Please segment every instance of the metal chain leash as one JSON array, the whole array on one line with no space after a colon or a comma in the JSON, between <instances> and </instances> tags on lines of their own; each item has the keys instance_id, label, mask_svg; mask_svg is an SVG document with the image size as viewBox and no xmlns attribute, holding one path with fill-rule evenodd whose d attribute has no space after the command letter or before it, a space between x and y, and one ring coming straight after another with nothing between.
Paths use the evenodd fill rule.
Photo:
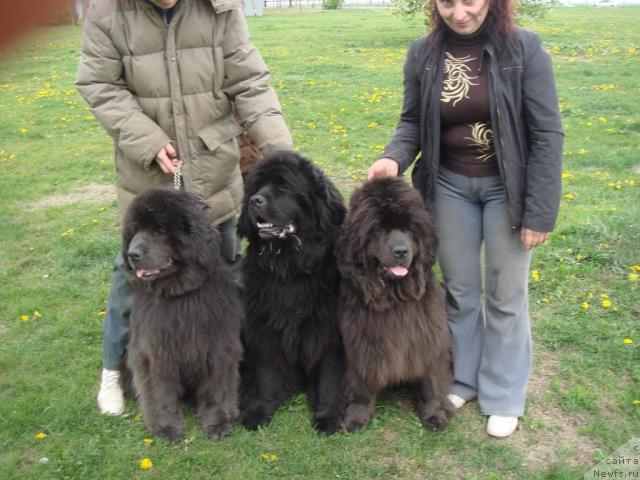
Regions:
<instances>
[{"instance_id":1,"label":"metal chain leash","mask_svg":"<svg viewBox=\"0 0 640 480\"><path fill-rule=\"evenodd\" d=\"M176 166L173 176L173 187L174 189L179 191L181 187L181 178L182 174L181 172L182 166L182 162L179 162Z\"/></svg>"}]
</instances>

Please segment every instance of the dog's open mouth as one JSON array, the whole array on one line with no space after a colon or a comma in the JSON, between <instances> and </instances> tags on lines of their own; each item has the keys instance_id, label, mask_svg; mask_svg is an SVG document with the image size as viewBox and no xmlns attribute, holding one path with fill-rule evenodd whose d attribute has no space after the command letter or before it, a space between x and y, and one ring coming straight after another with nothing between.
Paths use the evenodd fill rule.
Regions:
<instances>
[{"instance_id":1,"label":"dog's open mouth","mask_svg":"<svg viewBox=\"0 0 640 480\"><path fill-rule=\"evenodd\" d=\"M143 280L152 280L159 276L162 272L173 265L173 261L170 257L166 263L158 268L152 269L136 268L135 273L136 271L136 277Z\"/></svg>"},{"instance_id":2,"label":"dog's open mouth","mask_svg":"<svg viewBox=\"0 0 640 480\"><path fill-rule=\"evenodd\" d=\"M256 224L258 229L259 236L263 239L267 239L282 238L292 235L296 234L296 226L292 223L284 225L278 225L268 222L263 221L259 218Z\"/></svg>"},{"instance_id":3,"label":"dog's open mouth","mask_svg":"<svg viewBox=\"0 0 640 480\"><path fill-rule=\"evenodd\" d=\"M383 267L383 271L391 277L394 277L401 278L407 275L409 271L407 268L399 265L390 267L387 266Z\"/></svg>"}]
</instances>

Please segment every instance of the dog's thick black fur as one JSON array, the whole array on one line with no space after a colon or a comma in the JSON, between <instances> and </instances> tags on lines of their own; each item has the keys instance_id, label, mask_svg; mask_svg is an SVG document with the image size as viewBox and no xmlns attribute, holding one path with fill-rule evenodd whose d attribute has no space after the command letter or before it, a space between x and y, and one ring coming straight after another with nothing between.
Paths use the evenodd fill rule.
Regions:
<instances>
[{"instance_id":1,"label":"dog's thick black fur","mask_svg":"<svg viewBox=\"0 0 640 480\"><path fill-rule=\"evenodd\" d=\"M292 152L279 152L257 163L246 180L244 205L239 223L239 233L250 241L243 265L246 302L246 323L243 329L245 358L242 369L241 404L241 423L252 430L268 422L280 404L297 391L306 390L313 412L313 425L319 432L332 433L341 430L344 400L341 390L344 361L336 315L339 278L334 252L337 234L345 215L345 208L341 194L325 175L307 159Z\"/></svg>"},{"instance_id":2,"label":"dog's thick black fur","mask_svg":"<svg viewBox=\"0 0 640 480\"><path fill-rule=\"evenodd\" d=\"M436 256L437 242L429 215L417 191L401 179L389 177L371 180L352 194L349 211L338 241L337 252L342 279L340 297L340 325L346 356L344 383L348 404L345 415L345 428L349 431L358 430L367 424L374 410L377 394L387 385L411 383L416 386L418 397L418 413L424 426L436 430L444 429L453 413L453 407L446 396L453 382L451 367L451 343L446 314L444 289L434 278L432 271Z\"/></svg>"},{"instance_id":3,"label":"dog's thick black fur","mask_svg":"<svg viewBox=\"0 0 640 480\"><path fill-rule=\"evenodd\" d=\"M205 433L209 437L220 437L229 434L237 415L237 396L242 349L240 337L242 308L237 287L219 252L219 240L206 206L191 194L168 189L153 189L137 197L132 203L125 218L123 233L123 254L134 288L126 364L133 376L134 394L138 395L145 422L153 436L162 437L173 442L183 439L184 422L181 402L186 399L194 402Z\"/></svg>"}]
</instances>

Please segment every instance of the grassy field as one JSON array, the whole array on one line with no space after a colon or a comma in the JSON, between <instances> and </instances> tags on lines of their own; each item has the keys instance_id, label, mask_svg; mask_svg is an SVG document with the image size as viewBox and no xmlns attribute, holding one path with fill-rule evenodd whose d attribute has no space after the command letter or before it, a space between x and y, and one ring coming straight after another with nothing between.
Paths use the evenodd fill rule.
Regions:
<instances>
[{"instance_id":1,"label":"grassy field","mask_svg":"<svg viewBox=\"0 0 640 480\"><path fill-rule=\"evenodd\" d=\"M193 416L189 416L186 442L172 446L160 441L146 445L147 432L132 401L123 417L100 417L95 402L101 359L102 322L113 258L119 245L119 227L113 187L115 179L110 141L73 88L81 34L80 27L50 28L18 48L16 56L0 65L0 346L0 479L177 478L276 479L473 478L582 478L584 472L640 432L640 247L640 33L640 8L624 7L607 9L571 8L553 10L546 20L524 23L541 34L554 59L566 132L564 194L558 226L549 243L535 252L531 288L535 363L526 414L517 433L506 441L488 438L476 403L467 404L442 434L423 430L405 392L384 393L371 424L361 433L325 438L312 432L304 396L297 397L278 412L270 426L256 433L237 428L230 438L218 442L205 440ZM381 11L348 11L326 13L272 14L250 21L253 38L273 72L272 81L280 96L298 149L320 163L348 197L392 134L401 103L401 71L407 46L424 30L418 21L408 22ZM149 470L139 467L145 457L154 464Z\"/></svg>"}]
</instances>

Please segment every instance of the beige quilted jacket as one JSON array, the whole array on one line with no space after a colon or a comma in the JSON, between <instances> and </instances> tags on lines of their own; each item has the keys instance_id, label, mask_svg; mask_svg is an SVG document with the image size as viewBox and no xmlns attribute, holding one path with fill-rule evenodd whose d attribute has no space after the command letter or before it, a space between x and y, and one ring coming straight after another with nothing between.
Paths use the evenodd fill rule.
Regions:
<instances>
[{"instance_id":1,"label":"beige quilted jacket","mask_svg":"<svg viewBox=\"0 0 640 480\"><path fill-rule=\"evenodd\" d=\"M237 214L243 194L237 136L241 130L234 120L232 101L255 145L263 151L291 149L292 142L275 93L268 84L269 72L259 53L251 43L240 0L181 0L177 5L173 19L168 25L148 0L95 0L85 25L82 55L75 84L97 118L114 140L118 204L122 214L135 195L154 186L171 185L172 177L163 173L154 161L156 154L169 142L173 143L183 164L183 187L195 193L211 207L217 224Z\"/></svg>"}]
</instances>

